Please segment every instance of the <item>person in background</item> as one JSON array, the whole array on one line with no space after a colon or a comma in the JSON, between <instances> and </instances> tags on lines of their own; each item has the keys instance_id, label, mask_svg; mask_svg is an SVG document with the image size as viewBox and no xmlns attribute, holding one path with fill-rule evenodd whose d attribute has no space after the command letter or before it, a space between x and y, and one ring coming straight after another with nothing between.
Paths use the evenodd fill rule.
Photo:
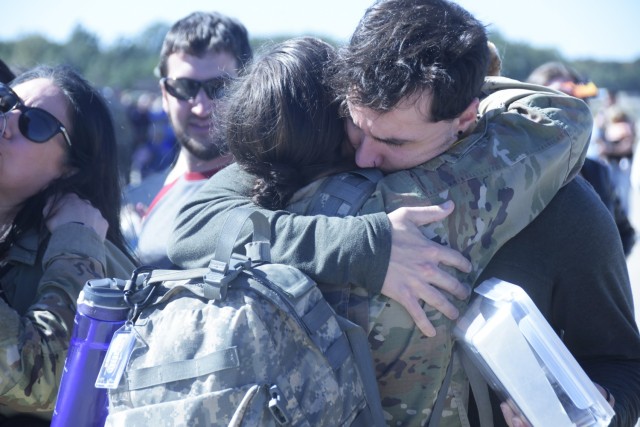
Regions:
<instances>
[{"instance_id":1,"label":"person in background","mask_svg":"<svg viewBox=\"0 0 640 427\"><path fill-rule=\"evenodd\" d=\"M613 172L613 177L618 195L625 213L629 213L630 204L629 202L631 186L631 175L637 135L635 121L628 111L620 105L617 90L607 90L606 104L598 113L596 117L596 136L595 140L598 151L598 155L609 163Z\"/></svg>"},{"instance_id":2,"label":"person in background","mask_svg":"<svg viewBox=\"0 0 640 427\"><path fill-rule=\"evenodd\" d=\"M39 425L27 414L49 420L54 406L73 327L77 298L87 280L105 277L129 278L135 266L120 230L120 192L114 126L107 106L99 92L71 68L40 66L19 75L9 85L0 84L0 284L0 332L0 425Z\"/></svg>"},{"instance_id":3,"label":"person in background","mask_svg":"<svg viewBox=\"0 0 640 427\"><path fill-rule=\"evenodd\" d=\"M625 256L630 254L636 240L636 233L624 208L613 177L613 171L608 162L598 158L587 157L581 170L581 174L593 187L614 218L622 243ZM541 65L532 71L527 80L531 83L552 87L586 101L597 95L598 90L593 82L586 82L577 71L561 62L549 62Z\"/></svg>"},{"instance_id":4,"label":"person in background","mask_svg":"<svg viewBox=\"0 0 640 427\"><path fill-rule=\"evenodd\" d=\"M565 64L557 61L553 61L542 64L531 72L527 79L528 82L553 88L583 100L587 100L598 95L598 87L592 82L586 80L579 75L577 71Z\"/></svg>"},{"instance_id":5,"label":"person in background","mask_svg":"<svg viewBox=\"0 0 640 427\"><path fill-rule=\"evenodd\" d=\"M131 186L138 186L142 180L147 176L147 171L143 168L148 159L146 146L148 142L151 128L150 110L153 96L150 92L144 92L137 94L127 92L122 98L125 107L124 111L126 115L127 123L131 128L129 166L129 170L128 181Z\"/></svg>"},{"instance_id":6,"label":"person in background","mask_svg":"<svg viewBox=\"0 0 640 427\"><path fill-rule=\"evenodd\" d=\"M167 257L166 246L178 211L191 195L195 193L207 179L231 162L231 157L223 153L223 141L216 141L210 138L212 112L216 109L228 83L239 74L252 57L252 53L246 28L236 20L216 12L195 12L173 24L164 40L156 72L160 79L163 106L180 147L177 160L168 173L160 190L152 189L154 196L149 206L136 206L136 200L128 200L127 217L135 224L133 230L139 230L132 240L135 244L136 252L142 263L160 268L174 267ZM145 187L144 180L140 187Z\"/></svg>"}]
</instances>

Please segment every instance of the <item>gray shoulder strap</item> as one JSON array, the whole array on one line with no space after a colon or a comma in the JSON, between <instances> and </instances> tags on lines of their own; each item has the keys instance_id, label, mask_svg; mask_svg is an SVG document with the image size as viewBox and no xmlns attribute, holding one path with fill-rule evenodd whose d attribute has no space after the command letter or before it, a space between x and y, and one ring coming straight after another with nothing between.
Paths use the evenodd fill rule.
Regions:
<instances>
[{"instance_id":1,"label":"gray shoulder strap","mask_svg":"<svg viewBox=\"0 0 640 427\"><path fill-rule=\"evenodd\" d=\"M480 427L493 427L493 414L489 396L489 390L488 385L482 376L479 370L473 363L464 350L461 349L458 344L455 344L452 353L452 357L448 366L443 383L438 393L428 424L429 427L438 427L451 381L452 374L453 358L459 358L463 368L469 380L478 411Z\"/></svg>"},{"instance_id":2,"label":"gray shoulder strap","mask_svg":"<svg viewBox=\"0 0 640 427\"><path fill-rule=\"evenodd\" d=\"M452 376L453 358L456 354L456 350L455 345L448 365L443 382L439 390L430 416L427 425L429 427L439 427L439 425L448 391L450 386Z\"/></svg>"},{"instance_id":3,"label":"gray shoulder strap","mask_svg":"<svg viewBox=\"0 0 640 427\"><path fill-rule=\"evenodd\" d=\"M313 196L305 213L307 215L316 215L337 216L341 217L355 215L374 191L377 183L384 176L380 170L372 168L367 168L341 173L327 177Z\"/></svg>"},{"instance_id":4,"label":"gray shoulder strap","mask_svg":"<svg viewBox=\"0 0 640 427\"><path fill-rule=\"evenodd\" d=\"M490 427L494 425L493 420L493 411L489 396L489 388L487 383L479 370L464 350L458 348L456 352L462 364L464 370L468 378L474 397L478 411L480 426L483 427Z\"/></svg>"},{"instance_id":5,"label":"gray shoulder strap","mask_svg":"<svg viewBox=\"0 0 640 427\"><path fill-rule=\"evenodd\" d=\"M375 375L375 370L369 347L367 336L363 329L345 318L338 316L337 318L346 336L356 361L356 366L359 371L364 387L365 397L368 403L368 410L360 412L357 418L352 422L351 427L381 427L386 425L384 418L379 391Z\"/></svg>"}]
</instances>

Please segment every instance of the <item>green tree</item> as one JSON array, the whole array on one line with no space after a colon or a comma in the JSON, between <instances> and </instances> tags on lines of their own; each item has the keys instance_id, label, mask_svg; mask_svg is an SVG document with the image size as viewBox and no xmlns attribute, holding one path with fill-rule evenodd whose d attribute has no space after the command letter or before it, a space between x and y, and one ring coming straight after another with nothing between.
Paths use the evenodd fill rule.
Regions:
<instances>
[{"instance_id":1,"label":"green tree","mask_svg":"<svg viewBox=\"0 0 640 427\"><path fill-rule=\"evenodd\" d=\"M88 68L101 54L98 37L85 29L79 24L74 29L69 39L64 45L58 62L68 64L85 74Z\"/></svg>"},{"instance_id":2,"label":"green tree","mask_svg":"<svg viewBox=\"0 0 640 427\"><path fill-rule=\"evenodd\" d=\"M508 41L499 33L492 34L490 39L496 46L502 57L502 75L518 80L526 80L531 71L543 63L551 61L563 61L561 54L557 50L551 49L542 49L534 48L525 43Z\"/></svg>"},{"instance_id":3,"label":"green tree","mask_svg":"<svg viewBox=\"0 0 640 427\"><path fill-rule=\"evenodd\" d=\"M29 35L11 44L6 61L14 70L18 71L30 68L41 63L59 63L64 51L63 46L56 43L51 42L42 36L38 35Z\"/></svg>"},{"instance_id":4,"label":"green tree","mask_svg":"<svg viewBox=\"0 0 640 427\"><path fill-rule=\"evenodd\" d=\"M80 26L75 27L68 41L62 44L54 43L39 35L30 35L14 41L0 42L0 57L17 72L41 63L68 63L75 67L96 85L108 86L114 89L157 90L157 78L153 75L163 40L170 26L165 23L156 23L145 28L135 37L118 40L110 46L102 46L98 37ZM519 80L525 80L533 69L547 61L561 61L570 65L599 86L624 91L640 93L640 58L631 62L598 61L591 59L576 61L570 61L563 57L558 50L536 48L526 43L507 40L498 32L490 34L490 38L498 48L503 60L503 75ZM288 34L265 38L251 38L251 45L258 54L264 44L276 43L290 37ZM337 47L340 43L333 40L321 37Z\"/></svg>"}]
</instances>

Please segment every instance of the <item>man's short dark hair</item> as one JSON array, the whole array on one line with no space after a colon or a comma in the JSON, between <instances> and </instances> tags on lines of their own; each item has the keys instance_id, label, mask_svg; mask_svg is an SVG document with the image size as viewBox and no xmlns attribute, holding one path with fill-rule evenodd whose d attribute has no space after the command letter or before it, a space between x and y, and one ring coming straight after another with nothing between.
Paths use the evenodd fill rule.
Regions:
<instances>
[{"instance_id":1,"label":"man's short dark hair","mask_svg":"<svg viewBox=\"0 0 640 427\"><path fill-rule=\"evenodd\" d=\"M210 52L227 52L234 56L240 71L252 59L252 50L250 45L246 28L237 20L217 12L195 12L174 23L165 38L161 50L160 59L156 72L160 77L166 77L167 69L167 60L170 55L177 52L182 52L200 58Z\"/></svg>"},{"instance_id":2,"label":"man's short dark hair","mask_svg":"<svg viewBox=\"0 0 640 427\"><path fill-rule=\"evenodd\" d=\"M446 0L379 0L365 12L348 45L341 52L341 60L337 67L333 83L338 94L349 98L352 103L382 112L391 110L406 98L427 91L432 94L432 107L426 119L433 121L452 119L460 115L475 97L479 96L490 58L485 27L468 12L456 4Z\"/></svg>"}]
</instances>

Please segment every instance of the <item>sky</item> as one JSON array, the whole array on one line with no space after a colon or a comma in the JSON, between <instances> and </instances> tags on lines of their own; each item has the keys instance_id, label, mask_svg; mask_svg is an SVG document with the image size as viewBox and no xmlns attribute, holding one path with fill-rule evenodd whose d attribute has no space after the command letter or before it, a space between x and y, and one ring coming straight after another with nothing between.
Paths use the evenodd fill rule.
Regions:
<instances>
[{"instance_id":1,"label":"sky","mask_svg":"<svg viewBox=\"0 0 640 427\"><path fill-rule=\"evenodd\" d=\"M106 47L118 39L136 36L152 23L163 22L170 24L196 10L217 10L242 21L253 36L299 35L308 34L331 37L337 40L347 40L367 7L374 0L193 0L101 0L96 2L85 0L29 0L24 8L20 2L1 0L3 21L0 27L0 41L12 41L26 34L41 34L58 42L65 42L77 24L96 35ZM528 42L532 47L557 49L568 59L587 59L626 61L640 60L640 0L612 0L593 2L580 0L458 0L459 4L471 12L487 26L489 33L498 31L511 42Z\"/></svg>"}]
</instances>

